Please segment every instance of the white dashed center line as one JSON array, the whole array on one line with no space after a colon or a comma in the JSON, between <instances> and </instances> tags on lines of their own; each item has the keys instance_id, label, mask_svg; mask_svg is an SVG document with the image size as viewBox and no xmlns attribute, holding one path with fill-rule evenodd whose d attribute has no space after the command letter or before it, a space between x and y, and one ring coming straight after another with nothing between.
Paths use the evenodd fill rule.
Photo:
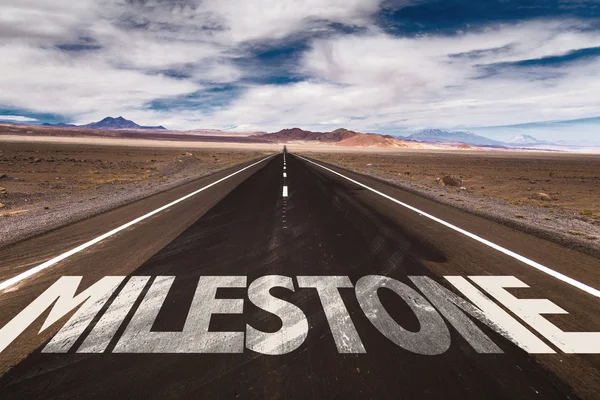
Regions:
<instances>
[{"instance_id":1,"label":"white dashed center line","mask_svg":"<svg viewBox=\"0 0 600 400\"><path fill-rule=\"evenodd\" d=\"M284 148L283 159L283 179L284 177L283 184L282 195L283 199L282 220L282 224L283 229L287 229L286 220L286 211L288 192L288 188L286 180L287 176L286 169L286 155L285 150Z\"/></svg>"}]
</instances>

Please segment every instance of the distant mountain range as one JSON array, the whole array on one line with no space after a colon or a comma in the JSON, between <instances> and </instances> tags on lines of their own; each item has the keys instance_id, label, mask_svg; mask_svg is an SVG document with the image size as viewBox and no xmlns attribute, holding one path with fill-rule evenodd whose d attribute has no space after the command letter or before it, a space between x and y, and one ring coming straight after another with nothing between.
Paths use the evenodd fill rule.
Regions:
<instances>
[{"instance_id":1,"label":"distant mountain range","mask_svg":"<svg viewBox=\"0 0 600 400\"><path fill-rule=\"evenodd\" d=\"M293 128L289 129L285 129L274 133L269 133L258 135L256 137L273 141L283 142L290 141L309 141L332 142L337 142L359 135L363 135L363 134L345 129L343 128L337 129L331 132L315 132L303 130L299 128Z\"/></svg>"},{"instance_id":2,"label":"distant mountain range","mask_svg":"<svg viewBox=\"0 0 600 400\"><path fill-rule=\"evenodd\" d=\"M107 117L100 121L84 125L75 125L62 123L52 124L44 123L43 126L66 128L84 128L93 129L116 130L166 130L166 128L162 126L141 126L132 121L119 116L118 118Z\"/></svg>"},{"instance_id":3,"label":"distant mountain range","mask_svg":"<svg viewBox=\"0 0 600 400\"><path fill-rule=\"evenodd\" d=\"M444 131L437 129L428 129L413 134L402 139L421 142L442 143L459 143L478 146L504 146L505 143L487 138L470 132L461 132L463 131L453 132Z\"/></svg>"},{"instance_id":4,"label":"distant mountain range","mask_svg":"<svg viewBox=\"0 0 600 400\"><path fill-rule=\"evenodd\" d=\"M506 142L507 144L516 145L540 145L551 144L550 142L544 141L539 140L529 135L521 135L512 138Z\"/></svg>"},{"instance_id":5,"label":"distant mountain range","mask_svg":"<svg viewBox=\"0 0 600 400\"><path fill-rule=\"evenodd\" d=\"M316 132L303 130L299 128L291 128L272 133L256 135L254 137L264 140L280 143L284 143L296 141L307 142L316 142L332 144L339 146L356 147L398 148L429 148L434 146L408 141L388 135L382 135L371 133L361 133L342 128L329 132ZM451 143L450 147L470 148L468 145Z\"/></svg>"},{"instance_id":6,"label":"distant mountain range","mask_svg":"<svg viewBox=\"0 0 600 400\"><path fill-rule=\"evenodd\" d=\"M566 146L564 147L574 146L575 144L563 141L558 142L544 141L529 135L522 135L516 136L504 142L495 140L469 132L460 131L454 132L444 131L437 129L428 129L413 134L406 137L398 137L405 140L429 143L461 143L476 146L492 147L515 148L539 148L545 146Z\"/></svg>"},{"instance_id":7,"label":"distant mountain range","mask_svg":"<svg viewBox=\"0 0 600 400\"><path fill-rule=\"evenodd\" d=\"M463 131L446 131L438 129L428 129L420 131L405 137L365 133L361 133L342 128L337 129L331 132L317 132L309 131L298 128L291 128L272 133L256 135L255 137L275 142L308 141L328 143L333 143L337 145L371 147L412 147L410 143L420 143L426 145L435 145L468 146L502 148L539 148L545 146L569 146L563 142L552 142L539 140L529 135L520 135L505 141L494 140L471 132Z\"/></svg>"},{"instance_id":8,"label":"distant mountain range","mask_svg":"<svg viewBox=\"0 0 600 400\"><path fill-rule=\"evenodd\" d=\"M479 146L504 146L504 143L486 138L469 132L448 132L437 129L430 129L421 131L406 137L396 137L388 135L381 135L369 133L361 133L341 128L335 130L331 132L315 132L303 130L299 128L291 128L272 133L259 135L256 137L267 140L279 142L300 141L314 141L341 144L350 143L362 143L375 145L379 145L385 147L384 142L396 141L398 145L408 142L455 144L459 144Z\"/></svg>"},{"instance_id":9,"label":"distant mountain range","mask_svg":"<svg viewBox=\"0 0 600 400\"><path fill-rule=\"evenodd\" d=\"M576 141L562 140L553 142L540 140L530 135L519 135L505 141L494 140L468 131L446 131L438 129L426 129L407 136L394 136L369 133L362 133L342 128L329 132L314 132L295 127L272 133L256 132L241 132L221 131L213 129L199 129L179 132L183 135L196 136L233 137L250 137L265 141L282 143L296 141L329 143L341 146L376 147L442 148L447 147L456 147L467 150L471 146L479 147L508 148L516 149L523 148L551 149L596 147L600 144L595 141ZM84 125L77 125L62 123L53 124L45 123L41 126L57 128L83 128L99 130L122 130L126 131L145 130L163 131L167 129L162 126L142 126L120 116L116 118L108 117L100 121ZM13 125L32 125L31 123L17 122L8 122Z\"/></svg>"}]
</instances>

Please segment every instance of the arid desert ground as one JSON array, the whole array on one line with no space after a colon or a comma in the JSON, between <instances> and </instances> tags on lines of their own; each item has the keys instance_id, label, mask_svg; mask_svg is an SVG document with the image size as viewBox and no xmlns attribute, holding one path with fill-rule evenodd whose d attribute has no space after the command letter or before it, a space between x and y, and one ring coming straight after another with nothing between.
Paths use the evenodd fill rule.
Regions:
<instances>
[{"instance_id":1,"label":"arid desert ground","mask_svg":"<svg viewBox=\"0 0 600 400\"><path fill-rule=\"evenodd\" d=\"M289 150L344 168L381 179L433 199L584 250L598 254L600 247L600 155L551 152L475 150L399 149L362 148L297 142L287 144ZM281 151L283 144L201 141L162 140L98 137L18 136L5 132L0 137L0 213L4 222L0 232L0 245L8 243L138 199L176 185L260 156Z\"/></svg>"},{"instance_id":2,"label":"arid desert ground","mask_svg":"<svg viewBox=\"0 0 600 400\"><path fill-rule=\"evenodd\" d=\"M26 138L0 142L0 235L0 246L22 239L130 202L200 177L258 157L274 150L246 149L232 144L229 149L221 145L200 147L183 143L154 141L150 143L121 139L78 139L63 142L55 137L48 140L34 140Z\"/></svg>"}]
</instances>

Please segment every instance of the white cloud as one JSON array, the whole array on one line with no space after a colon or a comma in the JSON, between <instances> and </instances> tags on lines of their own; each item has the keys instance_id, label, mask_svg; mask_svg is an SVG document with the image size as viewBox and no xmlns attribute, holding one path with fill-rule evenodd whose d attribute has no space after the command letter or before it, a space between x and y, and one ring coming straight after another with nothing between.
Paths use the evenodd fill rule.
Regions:
<instances>
[{"instance_id":1,"label":"white cloud","mask_svg":"<svg viewBox=\"0 0 600 400\"><path fill-rule=\"evenodd\" d=\"M312 81L277 87L254 87L227 109L214 116L217 121L234 120L258 127L279 127L298 125L326 130L352 117L352 128L364 130L400 128L409 130L431 127L457 128L514 124L559 119L573 119L597 116L600 99L600 62L596 60L580 61L558 66L498 67L494 74L482 77L482 66L564 54L577 49L600 46L600 32L581 32L583 27L572 21L543 23L535 22L502 26L476 33L454 36L429 36L413 38L397 38L379 32L317 40L303 58L301 66L302 72L313 77ZM471 57L455 55L469 52Z\"/></svg>"},{"instance_id":2,"label":"white cloud","mask_svg":"<svg viewBox=\"0 0 600 400\"><path fill-rule=\"evenodd\" d=\"M275 2L268 0L240 1L235 0L209 0L203 4L203 9L216 16L226 27L226 33L236 42L264 39L281 39L294 32L326 29L325 20L353 26L357 25L362 26L368 24L371 16L379 10L379 0L307 0L303 1L289 0L280 0Z\"/></svg>"},{"instance_id":3,"label":"white cloud","mask_svg":"<svg viewBox=\"0 0 600 400\"><path fill-rule=\"evenodd\" d=\"M11 115L0 115L0 121L5 121L24 122L33 122L37 121L37 119L28 117Z\"/></svg>"},{"instance_id":4,"label":"white cloud","mask_svg":"<svg viewBox=\"0 0 600 400\"><path fill-rule=\"evenodd\" d=\"M121 114L122 110L135 109L152 100L158 98L182 95L200 90L200 86L192 82L174 79L160 75L150 75L135 70L115 68L99 57L69 56L55 49L33 48L17 44L0 46L0 59L4 60L0 67L0 104L43 112L76 115L97 112L101 114L115 113Z\"/></svg>"},{"instance_id":5,"label":"white cloud","mask_svg":"<svg viewBox=\"0 0 600 400\"><path fill-rule=\"evenodd\" d=\"M90 0L80 0L75 2L60 0L3 0L0 15L0 37L15 40L28 41L35 44L42 43L46 44L61 40L66 40L76 35L78 30L82 29L94 22L98 4Z\"/></svg>"},{"instance_id":6,"label":"white cloud","mask_svg":"<svg viewBox=\"0 0 600 400\"><path fill-rule=\"evenodd\" d=\"M191 94L203 88L200 82L217 84L236 82L249 73L236 67L232 58L245 55L241 43L254 40L280 39L299 31L326 29L330 21L350 24L365 23L369 15L376 11L378 0L280 1L275 4L265 0L257 0L252 2L183 0L170 3L153 0L130 2L122 0L82 0L75 2L64 0L4 0L0 14L0 39L8 39L0 42L0 84L3 89L0 93L0 105L71 116L78 121L112 113L129 115L135 111L152 116L157 112L143 110L147 103L153 100ZM182 71L184 78L174 79L160 73L165 70ZM61 51L66 46L90 51Z\"/></svg>"},{"instance_id":7,"label":"white cloud","mask_svg":"<svg viewBox=\"0 0 600 400\"><path fill-rule=\"evenodd\" d=\"M145 125L162 124L170 128L210 127L221 128L236 125L241 129L274 130L295 125L321 130L343 126L365 131L435 127L453 128L495 126L559 119L573 119L597 116L600 99L600 62L593 59L555 66L510 67L499 64L564 54L579 49L600 46L600 33L579 21L538 21L490 26L486 30L452 36L435 35L401 38L388 35L376 28L374 18L380 7L380 0L237 1L229 0L128 1L124 0L3 0L0 16L0 106L66 115L81 123L112 115L123 115ZM331 22L366 28L366 32L315 39L299 61L296 72L310 79L289 85L242 85L241 80L258 73L240 67L233 59L248 55L256 41L286 41L290 36L331 31ZM238 98L221 108L150 110L146 105L153 100L188 96L212 84L240 84L247 88ZM59 46L91 46L89 51L60 51ZM383 2L400 8L411 0L396 0ZM163 72L170 70L180 73L169 76Z\"/></svg>"}]
</instances>

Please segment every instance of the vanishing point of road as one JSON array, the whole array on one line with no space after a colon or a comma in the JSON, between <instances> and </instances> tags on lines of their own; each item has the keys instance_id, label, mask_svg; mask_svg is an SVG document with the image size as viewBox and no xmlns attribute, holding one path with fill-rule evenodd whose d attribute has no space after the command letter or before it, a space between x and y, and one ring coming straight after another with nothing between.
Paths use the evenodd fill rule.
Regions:
<instances>
[{"instance_id":1,"label":"vanishing point of road","mask_svg":"<svg viewBox=\"0 0 600 400\"><path fill-rule=\"evenodd\" d=\"M286 152L248 162L85 220L21 242L0 250L0 398L4 399L293 398L406 398L592 399L600 393L600 264L599 259L419 196L384 182ZM93 286L88 298L75 296Z\"/></svg>"}]
</instances>

